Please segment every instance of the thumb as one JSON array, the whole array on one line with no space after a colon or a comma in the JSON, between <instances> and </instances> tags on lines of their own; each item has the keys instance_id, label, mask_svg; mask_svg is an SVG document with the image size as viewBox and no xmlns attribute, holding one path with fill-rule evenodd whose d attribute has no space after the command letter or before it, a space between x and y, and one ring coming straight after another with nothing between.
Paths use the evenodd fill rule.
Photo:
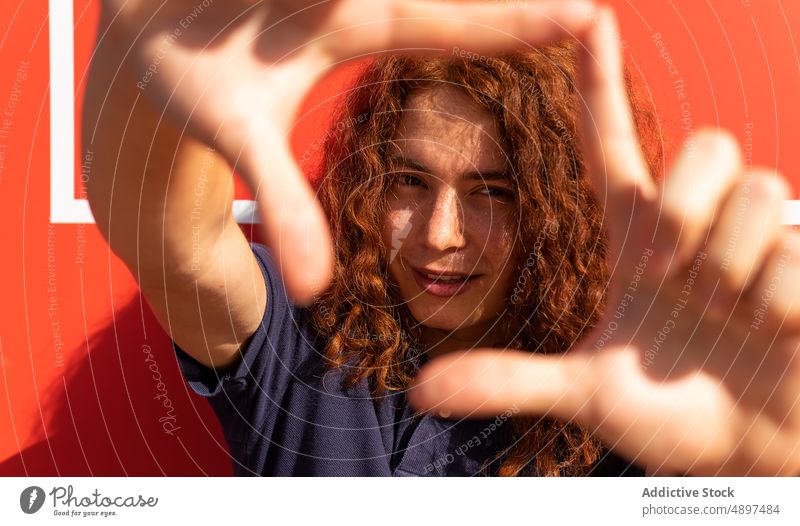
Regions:
<instances>
[{"instance_id":1,"label":"thumb","mask_svg":"<svg viewBox=\"0 0 800 526\"><path fill-rule=\"evenodd\" d=\"M445 356L436 358L422 368L410 389L408 394L410 405L421 411L437 411L443 416L487 417L509 411L537 415L548 415L568 420L576 415L579 401L574 384L572 370L577 364L575 360L564 355L551 356L539 355L530 352L493 349L477 349L470 351L449 353Z\"/></svg>"},{"instance_id":2,"label":"thumb","mask_svg":"<svg viewBox=\"0 0 800 526\"><path fill-rule=\"evenodd\" d=\"M290 296L299 304L307 304L326 289L331 280L333 268L333 258L332 243L328 221L309 183L299 169L290 150L287 137L279 131L261 131L257 140L251 138L243 164L242 174L250 186L258 207L258 215L269 247L278 262L283 282Z\"/></svg>"}]
</instances>

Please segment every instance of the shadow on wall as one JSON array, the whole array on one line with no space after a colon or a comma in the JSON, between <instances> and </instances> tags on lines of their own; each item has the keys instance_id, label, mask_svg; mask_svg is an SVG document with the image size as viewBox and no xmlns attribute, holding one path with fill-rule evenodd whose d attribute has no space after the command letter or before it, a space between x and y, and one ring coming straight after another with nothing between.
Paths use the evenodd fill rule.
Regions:
<instances>
[{"instance_id":1,"label":"shadow on wall","mask_svg":"<svg viewBox=\"0 0 800 526\"><path fill-rule=\"evenodd\" d=\"M216 417L207 402L191 392L182 377L169 339L140 295L127 305L116 310L110 323L91 337L85 346L72 350L71 354L83 356L40 395L41 416L27 417L23 420L37 422L30 434L43 438L0 464L0 476L223 476L232 474L230 456Z\"/></svg>"}]
</instances>

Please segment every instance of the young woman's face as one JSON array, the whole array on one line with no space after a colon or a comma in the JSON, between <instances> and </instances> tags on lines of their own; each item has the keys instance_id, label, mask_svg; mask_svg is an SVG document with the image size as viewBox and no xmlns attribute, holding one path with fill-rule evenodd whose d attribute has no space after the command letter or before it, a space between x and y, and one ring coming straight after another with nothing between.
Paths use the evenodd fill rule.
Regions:
<instances>
[{"instance_id":1,"label":"young woman's face","mask_svg":"<svg viewBox=\"0 0 800 526\"><path fill-rule=\"evenodd\" d=\"M511 261L515 231L514 213L516 188L506 169L507 163L493 116L457 88L436 88L415 91L409 96L399 127L393 138L389 166L392 182L388 197L389 211L382 231L388 252L390 274L415 319L426 327L448 331L475 332L477 338L501 312L512 287L515 270Z\"/></svg>"}]
</instances>

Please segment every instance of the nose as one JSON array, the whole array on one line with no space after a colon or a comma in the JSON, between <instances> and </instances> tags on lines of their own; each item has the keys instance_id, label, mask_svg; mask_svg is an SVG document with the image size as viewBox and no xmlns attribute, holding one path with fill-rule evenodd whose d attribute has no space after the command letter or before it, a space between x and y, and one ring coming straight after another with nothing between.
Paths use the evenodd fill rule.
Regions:
<instances>
[{"instance_id":1,"label":"nose","mask_svg":"<svg viewBox=\"0 0 800 526\"><path fill-rule=\"evenodd\" d=\"M427 229L425 233L425 239L430 248L440 251L444 251L454 248L459 249L465 246L463 210L457 192L451 187L438 193L435 197L429 210L429 216L425 222Z\"/></svg>"}]
</instances>

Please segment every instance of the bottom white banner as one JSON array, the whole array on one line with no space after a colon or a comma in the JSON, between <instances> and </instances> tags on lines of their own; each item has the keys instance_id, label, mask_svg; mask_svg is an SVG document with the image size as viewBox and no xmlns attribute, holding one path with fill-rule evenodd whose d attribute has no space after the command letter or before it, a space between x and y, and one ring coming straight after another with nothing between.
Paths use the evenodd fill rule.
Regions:
<instances>
[{"instance_id":1,"label":"bottom white banner","mask_svg":"<svg viewBox=\"0 0 800 526\"><path fill-rule=\"evenodd\" d=\"M528 521L532 524L571 524L582 520L593 525L660 524L729 524L800 525L799 500L800 482L799 478L661 478L529 478L521 479L477 478L423 479L401 478L370 479L360 478L1 478L2 502L0 509L3 524L141 524L146 521L192 520L192 526L206 524L242 524L244 520L281 524L316 521L327 526L360 524L373 520L382 525L429 524L439 519L450 524L498 524L504 521Z\"/></svg>"}]
</instances>

